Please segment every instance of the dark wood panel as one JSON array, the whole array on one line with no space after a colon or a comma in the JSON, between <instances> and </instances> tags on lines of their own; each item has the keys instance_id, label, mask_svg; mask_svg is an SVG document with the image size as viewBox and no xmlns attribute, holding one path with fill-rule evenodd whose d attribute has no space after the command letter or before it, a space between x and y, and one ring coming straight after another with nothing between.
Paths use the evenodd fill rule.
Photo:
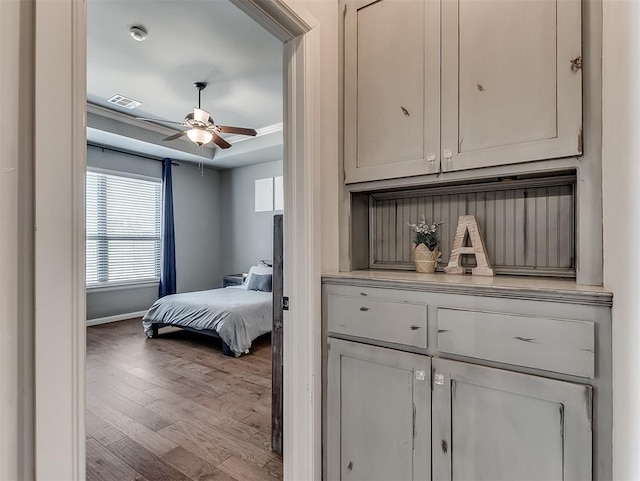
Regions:
<instances>
[{"instance_id":1,"label":"dark wood panel","mask_svg":"<svg viewBox=\"0 0 640 481\"><path fill-rule=\"evenodd\" d=\"M86 444L86 456L87 470L96 474L98 478L104 481L128 481L133 480L140 474L136 471L128 464L122 460L94 439L88 438Z\"/></svg>"},{"instance_id":2,"label":"dark wood panel","mask_svg":"<svg viewBox=\"0 0 640 481\"><path fill-rule=\"evenodd\" d=\"M195 480L212 481L236 481L234 478L219 470L211 463L206 461L180 446L163 456L163 461L171 465L191 478Z\"/></svg>"},{"instance_id":3,"label":"dark wood panel","mask_svg":"<svg viewBox=\"0 0 640 481\"><path fill-rule=\"evenodd\" d=\"M268 451L272 451L271 442L271 438L270 434L266 435L260 432L258 432L248 440L248 442L258 447ZM265 464L263 468L267 465Z\"/></svg>"},{"instance_id":4,"label":"dark wood panel","mask_svg":"<svg viewBox=\"0 0 640 481\"><path fill-rule=\"evenodd\" d=\"M91 469L87 466L86 473L86 481L103 481L105 480L101 477ZM138 476L134 479L138 480Z\"/></svg>"},{"instance_id":5,"label":"dark wood panel","mask_svg":"<svg viewBox=\"0 0 640 481\"><path fill-rule=\"evenodd\" d=\"M92 393L113 392L117 393L143 406L157 400L154 397L143 391L123 383L111 376L92 382L93 383L87 383L87 391Z\"/></svg>"},{"instance_id":6,"label":"dark wood panel","mask_svg":"<svg viewBox=\"0 0 640 481\"><path fill-rule=\"evenodd\" d=\"M175 427L190 436L195 437L205 438L215 447L223 445L226 452L256 464L258 467L262 467L272 460L276 455L269 450L265 449L250 442L237 437L230 436L226 433L213 426L208 426L193 420L186 420L175 423L166 430Z\"/></svg>"},{"instance_id":7,"label":"dark wood panel","mask_svg":"<svg viewBox=\"0 0 640 481\"><path fill-rule=\"evenodd\" d=\"M283 287L283 215L275 215L273 231L273 282L272 286L273 296L273 311L272 344L272 391L271 442L272 450L282 455L283 443L283 318L283 312L282 299L284 294Z\"/></svg>"},{"instance_id":8,"label":"dark wood panel","mask_svg":"<svg viewBox=\"0 0 640 481\"><path fill-rule=\"evenodd\" d=\"M283 475L283 467L282 458L276 457L266 465L263 469L269 473L272 476L278 479L282 479Z\"/></svg>"},{"instance_id":9,"label":"dark wood panel","mask_svg":"<svg viewBox=\"0 0 640 481\"><path fill-rule=\"evenodd\" d=\"M234 456L226 460L217 467L237 480L248 481L272 481L276 479L263 469L258 469L252 464L238 457Z\"/></svg>"},{"instance_id":10,"label":"dark wood panel","mask_svg":"<svg viewBox=\"0 0 640 481\"><path fill-rule=\"evenodd\" d=\"M102 360L98 358L96 362L102 363L99 373L92 374L92 371L95 371L96 367L89 368L87 375L87 381L99 381L106 378L106 379L110 380L114 378L123 383L133 388L143 391L154 388L155 384L152 383L114 366L112 362Z\"/></svg>"},{"instance_id":11,"label":"dark wood panel","mask_svg":"<svg viewBox=\"0 0 640 481\"><path fill-rule=\"evenodd\" d=\"M139 404L115 392L104 391L101 395L101 399L113 407L132 417L153 431L157 431L171 424L167 419Z\"/></svg>"},{"instance_id":12,"label":"dark wood panel","mask_svg":"<svg viewBox=\"0 0 640 481\"><path fill-rule=\"evenodd\" d=\"M232 418L216 412L190 400L170 401L159 400L148 407L150 409L169 419L174 423L186 419L197 422L205 426L215 428L235 438L243 439L247 439L255 434L257 430L244 422L238 421Z\"/></svg>"},{"instance_id":13,"label":"dark wood panel","mask_svg":"<svg viewBox=\"0 0 640 481\"><path fill-rule=\"evenodd\" d=\"M261 433L266 435L270 435L271 429L271 420L270 416L258 413L254 413L242 420L242 423L251 427L257 431Z\"/></svg>"},{"instance_id":14,"label":"dark wood panel","mask_svg":"<svg viewBox=\"0 0 640 481\"><path fill-rule=\"evenodd\" d=\"M85 416L85 423L87 436L92 437L103 445L109 445L124 438L125 435L87 409Z\"/></svg>"},{"instance_id":15,"label":"dark wood panel","mask_svg":"<svg viewBox=\"0 0 640 481\"><path fill-rule=\"evenodd\" d=\"M90 394L86 395L88 409L121 432L127 437L140 444L155 454L161 455L177 446L174 442L167 438L150 429L142 423L123 412Z\"/></svg>"},{"instance_id":16,"label":"dark wood panel","mask_svg":"<svg viewBox=\"0 0 640 481\"><path fill-rule=\"evenodd\" d=\"M235 359L223 356L220 351L211 348L211 339L183 331L177 331L151 341L146 340L138 319L88 328L87 334L87 409L86 417L88 460L86 476L89 481L133 481L197 480L240 481L247 479L282 479L282 457L271 452L271 379L272 355L268 335L255 341L250 355ZM235 458L222 469L220 465L231 458Z\"/></svg>"},{"instance_id":17,"label":"dark wood panel","mask_svg":"<svg viewBox=\"0 0 640 481\"><path fill-rule=\"evenodd\" d=\"M211 439L206 433L199 429L194 429L192 425L180 422L172 425L162 430L161 434L167 438L174 440L177 444L182 446L186 449L216 465L218 465L234 453L219 444L217 440Z\"/></svg>"},{"instance_id":18,"label":"dark wood panel","mask_svg":"<svg viewBox=\"0 0 640 481\"><path fill-rule=\"evenodd\" d=\"M113 453L127 464L133 467L150 481L158 480L187 481L191 481L189 477L166 463L161 459L150 452L140 445L129 438L126 438L109 446L109 451Z\"/></svg>"}]
</instances>

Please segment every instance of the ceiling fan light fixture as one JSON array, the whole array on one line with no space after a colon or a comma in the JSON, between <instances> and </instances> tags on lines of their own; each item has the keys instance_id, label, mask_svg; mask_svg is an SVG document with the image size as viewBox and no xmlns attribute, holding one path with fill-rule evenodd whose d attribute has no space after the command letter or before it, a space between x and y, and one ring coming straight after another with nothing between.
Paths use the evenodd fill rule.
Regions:
<instances>
[{"instance_id":1,"label":"ceiling fan light fixture","mask_svg":"<svg viewBox=\"0 0 640 481\"><path fill-rule=\"evenodd\" d=\"M193 142L200 146L208 143L212 141L213 137L212 133L202 128L191 128L187 133L188 138Z\"/></svg>"},{"instance_id":2,"label":"ceiling fan light fixture","mask_svg":"<svg viewBox=\"0 0 640 481\"><path fill-rule=\"evenodd\" d=\"M179 131L163 139L163 141L173 141L186 135L191 141L200 146L207 144L213 141L218 148L225 149L231 148L232 144L217 134L219 133L245 135L255 137L257 133L254 129L220 125L216 125L209 113L201 108L201 96L202 90L206 88L206 82L197 82L193 84L198 91L198 107L194 108L193 113L187 114L183 122L175 122L159 119L136 117L136 119L152 122L165 122L179 124L190 129L185 131Z\"/></svg>"},{"instance_id":3,"label":"ceiling fan light fixture","mask_svg":"<svg viewBox=\"0 0 640 481\"><path fill-rule=\"evenodd\" d=\"M210 114L204 110L203 110L199 108L194 108L194 112L193 116L195 121L199 122L206 125L209 122Z\"/></svg>"}]
</instances>

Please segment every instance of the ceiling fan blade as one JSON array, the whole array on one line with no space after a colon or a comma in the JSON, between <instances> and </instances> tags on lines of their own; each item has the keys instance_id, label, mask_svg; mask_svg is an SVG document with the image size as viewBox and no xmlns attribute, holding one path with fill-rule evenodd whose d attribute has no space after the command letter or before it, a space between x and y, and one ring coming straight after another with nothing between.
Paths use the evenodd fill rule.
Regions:
<instances>
[{"instance_id":1,"label":"ceiling fan blade","mask_svg":"<svg viewBox=\"0 0 640 481\"><path fill-rule=\"evenodd\" d=\"M206 111L199 108L194 108L193 117L193 119L206 125L209 121L210 117L210 114Z\"/></svg>"},{"instance_id":2,"label":"ceiling fan blade","mask_svg":"<svg viewBox=\"0 0 640 481\"><path fill-rule=\"evenodd\" d=\"M147 121L161 123L168 123L172 124L183 125L184 127L184 122L168 121L169 120L157 119L137 117L134 118L138 120Z\"/></svg>"},{"instance_id":3,"label":"ceiling fan blade","mask_svg":"<svg viewBox=\"0 0 640 481\"><path fill-rule=\"evenodd\" d=\"M215 132L211 132L213 136L213 142L221 148L226 149L231 147L231 144L229 143L221 137L216 134Z\"/></svg>"},{"instance_id":4,"label":"ceiling fan blade","mask_svg":"<svg viewBox=\"0 0 640 481\"><path fill-rule=\"evenodd\" d=\"M256 130L248 128L235 127L218 125L217 127L222 133L241 134L241 135L256 136L257 134Z\"/></svg>"},{"instance_id":5,"label":"ceiling fan blade","mask_svg":"<svg viewBox=\"0 0 640 481\"><path fill-rule=\"evenodd\" d=\"M187 134L187 132L186 131L182 131L174 134L163 139L161 140L166 141L170 141L175 140Z\"/></svg>"}]
</instances>

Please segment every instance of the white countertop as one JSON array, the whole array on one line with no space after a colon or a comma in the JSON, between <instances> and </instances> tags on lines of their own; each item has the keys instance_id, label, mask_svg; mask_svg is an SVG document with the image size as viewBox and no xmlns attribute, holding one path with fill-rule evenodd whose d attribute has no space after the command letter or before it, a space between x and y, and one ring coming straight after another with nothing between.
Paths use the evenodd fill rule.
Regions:
<instances>
[{"instance_id":1,"label":"white countertop","mask_svg":"<svg viewBox=\"0 0 640 481\"><path fill-rule=\"evenodd\" d=\"M358 270L349 272L334 272L322 274L322 282L336 284L351 284L375 287L408 289L494 297L548 300L557 302L582 303L610 306L612 303L612 293L603 287L578 285L574 279L522 276L495 276L491 277L475 276L469 274L459 275L440 273L427 274L410 271L376 270Z\"/></svg>"}]
</instances>

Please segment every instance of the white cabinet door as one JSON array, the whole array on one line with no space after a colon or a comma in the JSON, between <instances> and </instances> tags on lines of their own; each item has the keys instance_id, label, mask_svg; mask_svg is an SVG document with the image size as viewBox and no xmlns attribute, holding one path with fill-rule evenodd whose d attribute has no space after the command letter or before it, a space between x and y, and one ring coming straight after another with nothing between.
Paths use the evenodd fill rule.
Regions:
<instances>
[{"instance_id":1,"label":"white cabinet door","mask_svg":"<svg viewBox=\"0 0 640 481\"><path fill-rule=\"evenodd\" d=\"M344 129L345 179L347 183L411 176L439 172L440 116L440 2L435 0L356 0L346 2L344 25Z\"/></svg>"},{"instance_id":2,"label":"white cabinet door","mask_svg":"<svg viewBox=\"0 0 640 481\"><path fill-rule=\"evenodd\" d=\"M479 481L586 481L592 479L592 388L588 386L435 358L433 362L433 421L432 456L434 481L472 480Z\"/></svg>"},{"instance_id":3,"label":"white cabinet door","mask_svg":"<svg viewBox=\"0 0 640 481\"><path fill-rule=\"evenodd\" d=\"M431 365L429 357L330 338L329 342L327 382L327 443L326 447L327 465L326 481L345 481L349 480L372 481L427 481L431 479L430 451L431 431Z\"/></svg>"},{"instance_id":4,"label":"white cabinet door","mask_svg":"<svg viewBox=\"0 0 640 481\"><path fill-rule=\"evenodd\" d=\"M442 171L450 171L577 155L582 153L581 0L442 0Z\"/></svg>"}]
</instances>

